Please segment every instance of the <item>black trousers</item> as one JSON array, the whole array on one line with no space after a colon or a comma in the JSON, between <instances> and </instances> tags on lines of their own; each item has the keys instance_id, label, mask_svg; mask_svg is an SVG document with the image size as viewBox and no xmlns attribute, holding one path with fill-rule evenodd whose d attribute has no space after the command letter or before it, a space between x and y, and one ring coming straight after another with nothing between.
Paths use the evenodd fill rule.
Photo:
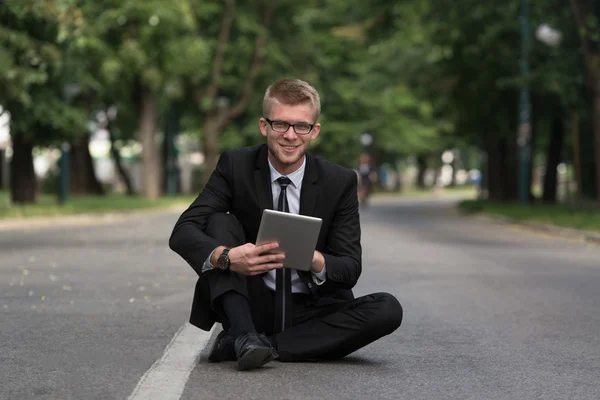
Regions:
<instances>
[{"instance_id":1,"label":"black trousers","mask_svg":"<svg viewBox=\"0 0 600 400\"><path fill-rule=\"evenodd\" d=\"M341 358L393 332L400 326L403 315L402 307L395 297L387 293L376 293L349 300L342 300L327 296L319 297L303 294L293 294L293 316L292 327L274 335L281 361L303 361ZM275 294L264 284L261 276L247 276L228 271L213 270L209 273L209 284L212 310L219 316L225 330L230 324L222 308L220 297L228 291L235 291L248 299L254 324L258 332L273 335ZM234 247L245 243L244 233L240 223L232 214L214 214L209 221L206 233L225 245Z\"/></svg>"}]
</instances>

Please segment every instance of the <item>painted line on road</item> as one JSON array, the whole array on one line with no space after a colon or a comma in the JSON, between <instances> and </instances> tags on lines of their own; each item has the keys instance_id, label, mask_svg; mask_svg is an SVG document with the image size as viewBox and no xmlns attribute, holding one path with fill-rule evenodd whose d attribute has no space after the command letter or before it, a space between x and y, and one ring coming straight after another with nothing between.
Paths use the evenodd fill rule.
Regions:
<instances>
[{"instance_id":1,"label":"painted line on road","mask_svg":"<svg viewBox=\"0 0 600 400\"><path fill-rule=\"evenodd\" d=\"M200 354L208 342L215 328L214 326L209 332L203 331L186 322L178 331L165 349L163 354L141 378L128 400L148 400L152 399L171 400L180 400L190 374L197 364Z\"/></svg>"}]
</instances>

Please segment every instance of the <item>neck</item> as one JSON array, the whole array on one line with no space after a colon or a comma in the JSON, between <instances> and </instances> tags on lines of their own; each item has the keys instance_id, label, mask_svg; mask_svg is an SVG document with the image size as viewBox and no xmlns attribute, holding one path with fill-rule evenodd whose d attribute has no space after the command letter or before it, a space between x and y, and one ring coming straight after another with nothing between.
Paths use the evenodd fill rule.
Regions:
<instances>
[{"instance_id":1,"label":"neck","mask_svg":"<svg viewBox=\"0 0 600 400\"><path fill-rule=\"evenodd\" d=\"M270 151L268 153L268 158L275 170L282 175L288 175L296 171L301 167L304 162L306 155L305 155L299 160L293 164L282 164L274 157Z\"/></svg>"}]
</instances>

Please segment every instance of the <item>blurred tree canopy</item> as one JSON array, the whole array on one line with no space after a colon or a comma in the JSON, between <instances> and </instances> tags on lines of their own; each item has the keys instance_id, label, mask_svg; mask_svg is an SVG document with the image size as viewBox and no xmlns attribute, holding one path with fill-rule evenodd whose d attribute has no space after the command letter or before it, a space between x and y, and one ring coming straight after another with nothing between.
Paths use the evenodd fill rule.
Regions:
<instances>
[{"instance_id":1,"label":"blurred tree canopy","mask_svg":"<svg viewBox=\"0 0 600 400\"><path fill-rule=\"evenodd\" d=\"M521 36L519 22L522 0L511 0L496 4L467 0L446 1L324 0L263 0L248 2L229 0L172 0L167 4L158 0L4 0L0 13L0 104L11 116L11 132L14 148L11 191L14 202L35 202L36 189L31 156L33 148L70 143L76 154L84 154L74 173L84 181L94 173L86 157L89 136L88 121L101 119L114 141L135 139L143 145L143 195L154 199L163 191L165 127L177 119L182 130L196 134L206 155L205 180L223 148L262 142L257 126L265 86L281 77L298 77L311 83L321 93L323 133L314 145L313 151L351 168L362 150L361 133L369 132L374 140L370 149L380 160L393 162L414 155L418 160L435 159L447 148L474 149L482 157L489 197L500 200L516 200L518 163L517 135L519 90L526 84L531 93L532 117L531 160L539 160L551 172L563 161L574 165L579 194L596 197L600 178L600 129L593 106L596 93L594 62L599 37L595 1L572 0L570 5L559 0L529 0L530 50L530 73L523 77L519 70ZM535 38L536 30L545 24L560 32L561 42L550 46ZM555 201L556 184L548 172L544 200ZM80 191L93 186L80 184Z\"/></svg>"}]
</instances>

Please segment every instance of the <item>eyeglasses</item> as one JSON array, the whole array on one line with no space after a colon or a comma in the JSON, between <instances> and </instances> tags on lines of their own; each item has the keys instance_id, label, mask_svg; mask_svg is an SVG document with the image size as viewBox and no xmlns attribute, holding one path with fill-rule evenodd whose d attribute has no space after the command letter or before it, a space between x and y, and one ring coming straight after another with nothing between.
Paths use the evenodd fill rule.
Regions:
<instances>
[{"instance_id":1,"label":"eyeglasses","mask_svg":"<svg viewBox=\"0 0 600 400\"><path fill-rule=\"evenodd\" d=\"M275 121L265 118L265 119L274 131L282 133L286 133L290 126L291 126L296 134L303 135L310 133L314 126L314 124L301 123L291 124L287 122L283 121Z\"/></svg>"}]
</instances>

